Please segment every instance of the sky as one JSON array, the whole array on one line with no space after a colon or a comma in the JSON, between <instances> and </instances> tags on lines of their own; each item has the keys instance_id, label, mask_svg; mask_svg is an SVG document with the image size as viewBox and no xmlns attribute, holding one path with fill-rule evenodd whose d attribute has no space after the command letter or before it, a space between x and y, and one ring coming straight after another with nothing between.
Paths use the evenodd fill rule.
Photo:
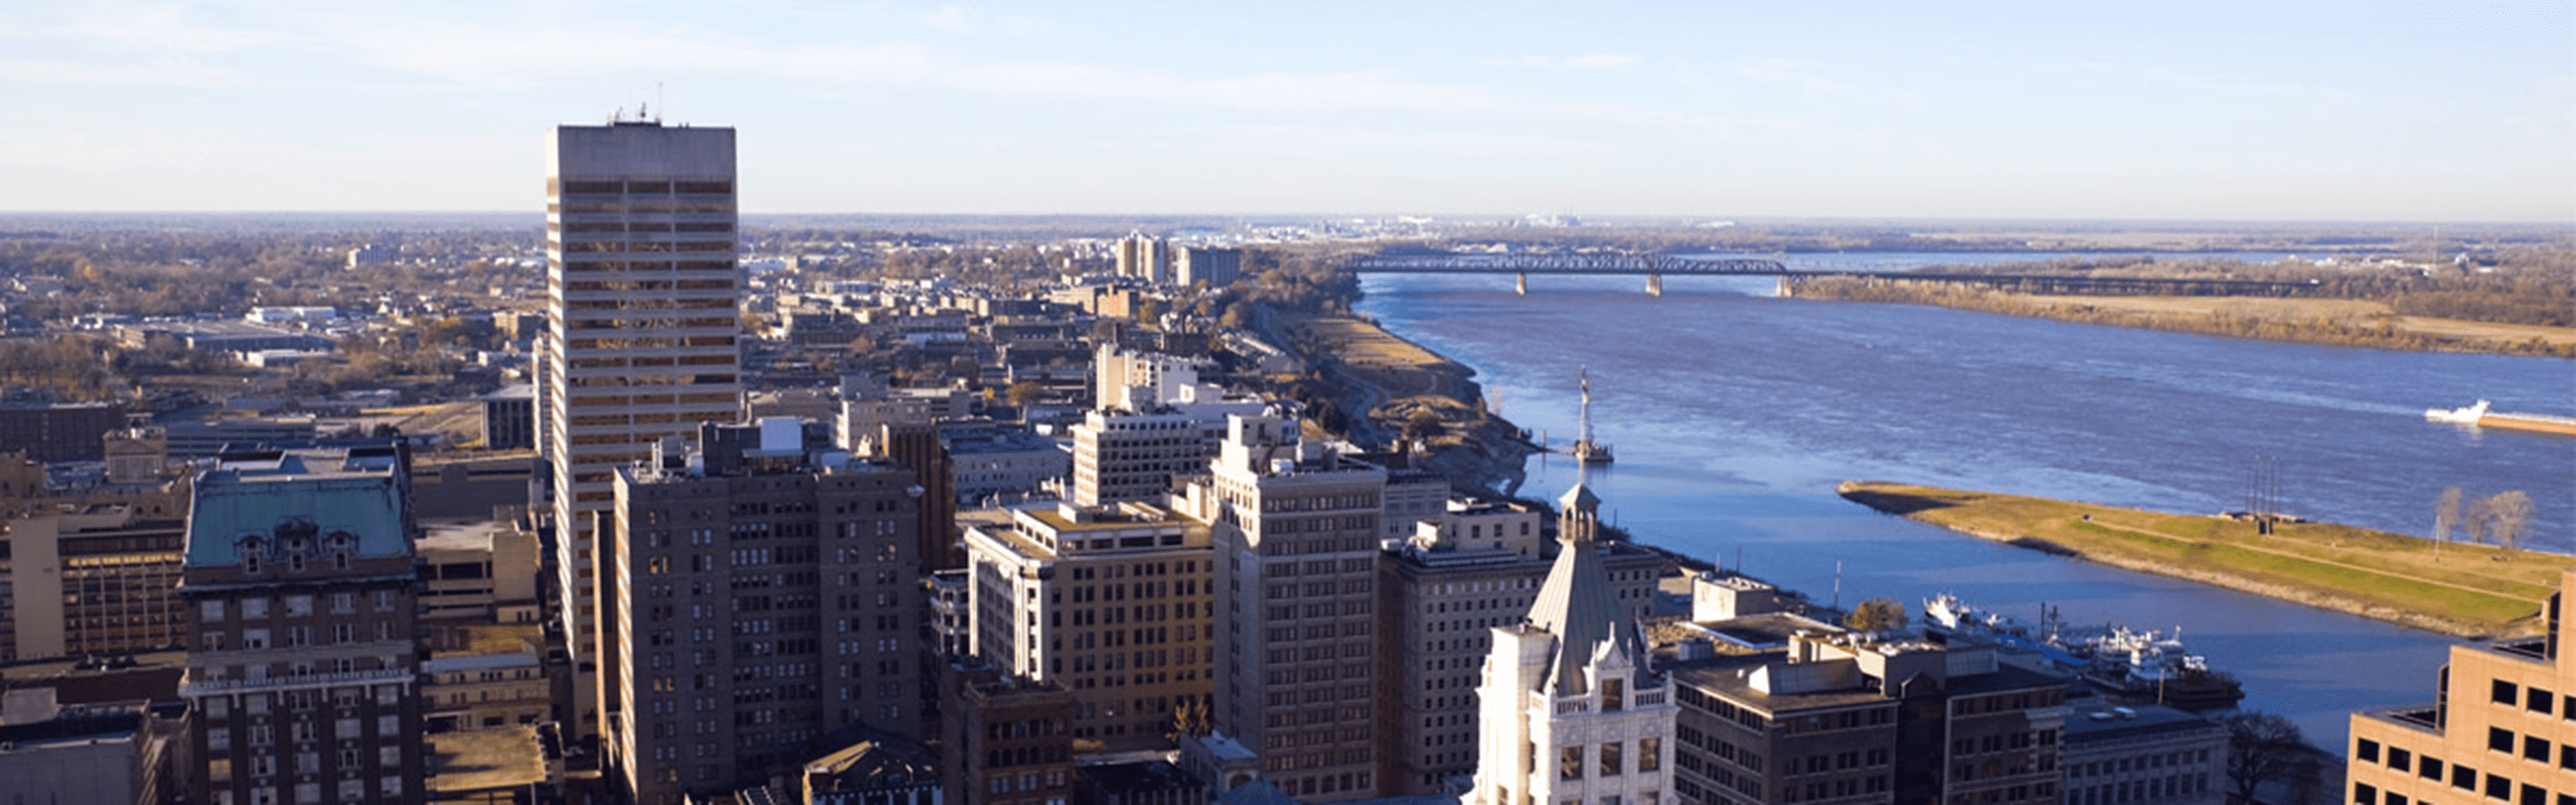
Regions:
<instances>
[{"instance_id":1,"label":"sky","mask_svg":"<svg viewBox=\"0 0 2576 805\"><path fill-rule=\"evenodd\" d=\"M540 211L546 132L557 123L595 124L642 108L670 123L735 127L745 213L1578 215L2576 222L2576 2L1724 2L1716 0L912 3L866 2L95 2L0 3L0 211Z\"/></svg>"}]
</instances>

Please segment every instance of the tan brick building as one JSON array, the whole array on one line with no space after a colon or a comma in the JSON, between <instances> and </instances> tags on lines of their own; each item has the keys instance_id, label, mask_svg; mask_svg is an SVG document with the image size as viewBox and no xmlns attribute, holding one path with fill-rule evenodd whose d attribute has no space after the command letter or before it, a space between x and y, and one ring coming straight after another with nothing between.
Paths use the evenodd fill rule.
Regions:
<instances>
[{"instance_id":1,"label":"tan brick building","mask_svg":"<svg viewBox=\"0 0 2576 805\"><path fill-rule=\"evenodd\" d=\"M2576 583L2576 567L2562 573L2561 590L2545 604L2546 632L2541 636L2453 646L2435 687L2438 698L2432 704L2353 714L2347 755L2348 802L2358 805L2409 805L2413 803L2509 803L2513 805L2565 805L2576 802L2576 652L2567 651L2571 635L2563 605L2566 590Z\"/></svg>"}]
</instances>

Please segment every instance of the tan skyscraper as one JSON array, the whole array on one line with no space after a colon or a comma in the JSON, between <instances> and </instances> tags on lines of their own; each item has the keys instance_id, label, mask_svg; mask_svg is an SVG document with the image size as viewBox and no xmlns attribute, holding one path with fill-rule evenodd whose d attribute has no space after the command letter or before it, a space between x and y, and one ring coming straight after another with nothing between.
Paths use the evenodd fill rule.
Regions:
<instances>
[{"instance_id":1,"label":"tan skyscraper","mask_svg":"<svg viewBox=\"0 0 2576 805\"><path fill-rule=\"evenodd\" d=\"M740 416L736 251L735 139L733 129L665 126L657 121L618 121L604 126L559 126L548 139L548 328L541 350L540 447L552 466L551 507L556 527L558 608L580 676L576 686L579 733L596 734L602 707L615 708L596 682L600 645L617 637L604 633L594 562L593 516L612 502L612 469L646 457L662 437L692 435L700 421L731 422Z\"/></svg>"},{"instance_id":2,"label":"tan skyscraper","mask_svg":"<svg viewBox=\"0 0 2576 805\"><path fill-rule=\"evenodd\" d=\"M1212 719L1215 732L1257 756L1261 777L1304 802L1347 801L1380 796L1376 734L1387 727L1377 672L1379 536L1389 473L1299 438L1299 419L1282 415L1238 416L1229 419L1229 434L1208 476L1189 490L1190 517L1211 523L1216 565L1216 681Z\"/></svg>"}]
</instances>

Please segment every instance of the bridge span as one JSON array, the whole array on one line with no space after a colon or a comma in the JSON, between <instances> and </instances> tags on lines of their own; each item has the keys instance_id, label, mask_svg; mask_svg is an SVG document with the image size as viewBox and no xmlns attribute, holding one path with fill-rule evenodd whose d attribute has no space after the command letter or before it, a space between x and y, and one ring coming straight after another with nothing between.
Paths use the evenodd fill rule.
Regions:
<instances>
[{"instance_id":1,"label":"bridge span","mask_svg":"<svg viewBox=\"0 0 2576 805\"><path fill-rule=\"evenodd\" d=\"M1793 269L1778 259L1594 253L1578 254L1414 254L1363 255L1344 262L1342 268L1353 273L1516 274L1516 292L1526 296L1528 275L1644 275L1649 295L1662 295L1662 276L1778 276L1781 296L1793 296L1797 287L1810 279L1830 277L1970 284L2011 292L2148 295L2237 295L2292 296L2313 293L2315 283L2202 278L2157 278L2054 274L1974 274L1857 270L1832 267L1830 260L1818 268Z\"/></svg>"}]
</instances>

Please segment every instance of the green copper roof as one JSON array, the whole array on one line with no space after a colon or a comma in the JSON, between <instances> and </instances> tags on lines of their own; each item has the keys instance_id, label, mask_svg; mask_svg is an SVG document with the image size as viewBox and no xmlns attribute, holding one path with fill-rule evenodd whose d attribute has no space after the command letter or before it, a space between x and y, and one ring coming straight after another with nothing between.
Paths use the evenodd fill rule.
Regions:
<instances>
[{"instance_id":1,"label":"green copper roof","mask_svg":"<svg viewBox=\"0 0 2576 805\"><path fill-rule=\"evenodd\" d=\"M312 537L322 540L343 532L356 538L354 555L361 557L409 556L414 548L405 528L402 494L394 470L382 472L334 470L308 472L292 458L278 464L207 471L196 483L188 520L186 564L190 566L223 566L241 563L239 547L245 537L256 535L267 541L303 531L303 523L310 523Z\"/></svg>"}]
</instances>

